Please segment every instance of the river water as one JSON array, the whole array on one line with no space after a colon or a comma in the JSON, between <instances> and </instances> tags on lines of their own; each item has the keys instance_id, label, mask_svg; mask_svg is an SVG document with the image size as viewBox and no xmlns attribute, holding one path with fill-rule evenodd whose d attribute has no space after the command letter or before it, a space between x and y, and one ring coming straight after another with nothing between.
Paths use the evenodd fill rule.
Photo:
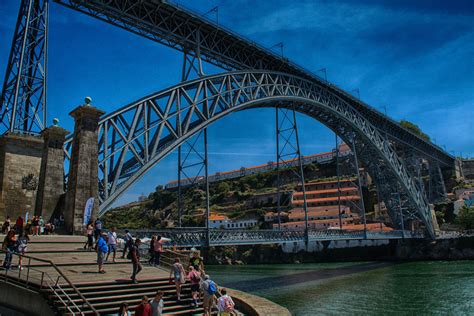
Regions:
<instances>
[{"instance_id":1,"label":"river water","mask_svg":"<svg viewBox=\"0 0 474 316\"><path fill-rule=\"evenodd\" d=\"M218 284L252 293L266 298L288 308L293 315L474 315L474 261L428 261L424 262L395 263L364 262L276 265L214 266L207 267L207 271Z\"/></svg>"}]
</instances>

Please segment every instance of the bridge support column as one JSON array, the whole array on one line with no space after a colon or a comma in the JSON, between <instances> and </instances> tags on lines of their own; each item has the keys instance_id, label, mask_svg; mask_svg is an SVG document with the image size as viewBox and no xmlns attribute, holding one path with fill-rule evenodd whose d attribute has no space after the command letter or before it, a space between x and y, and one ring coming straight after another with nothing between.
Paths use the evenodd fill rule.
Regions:
<instances>
[{"instance_id":1,"label":"bridge support column","mask_svg":"<svg viewBox=\"0 0 474 316\"><path fill-rule=\"evenodd\" d=\"M0 218L10 216L13 223L19 215L23 217L27 211L31 215L34 211L41 164L43 141L40 137L20 134L8 134L0 137Z\"/></svg>"},{"instance_id":2,"label":"bridge support column","mask_svg":"<svg viewBox=\"0 0 474 316\"><path fill-rule=\"evenodd\" d=\"M100 118L105 112L89 105L83 105L73 110L70 114L75 120L75 125L73 138L72 151L69 169L68 189L66 195L66 208L64 216L67 231L74 233L80 233L84 230L83 223L84 211L87 200L92 197L95 201L90 219L97 217L98 209L99 205L98 200L98 124Z\"/></svg>"},{"instance_id":3,"label":"bridge support column","mask_svg":"<svg viewBox=\"0 0 474 316\"><path fill-rule=\"evenodd\" d=\"M58 211L63 212L58 204L64 192L64 154L63 145L68 131L58 126L51 126L43 131L42 134L44 140L43 151L40 173L38 189L36 200L35 215L41 215L46 221L50 220L54 213ZM59 217L60 213L54 215Z\"/></svg>"}]
</instances>

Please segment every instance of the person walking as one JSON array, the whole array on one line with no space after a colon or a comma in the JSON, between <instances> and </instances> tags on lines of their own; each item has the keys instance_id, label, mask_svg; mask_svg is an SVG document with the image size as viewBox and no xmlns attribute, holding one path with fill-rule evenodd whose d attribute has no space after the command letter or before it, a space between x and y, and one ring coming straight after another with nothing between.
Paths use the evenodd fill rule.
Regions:
<instances>
[{"instance_id":1,"label":"person walking","mask_svg":"<svg viewBox=\"0 0 474 316\"><path fill-rule=\"evenodd\" d=\"M86 249L86 246L89 251L92 251L93 245L93 231L94 229L92 221L89 221L89 222L86 227L86 232L87 238L86 242L84 246L84 249Z\"/></svg>"},{"instance_id":2,"label":"person walking","mask_svg":"<svg viewBox=\"0 0 474 316\"><path fill-rule=\"evenodd\" d=\"M155 255L154 246L157 239L157 236L155 235L153 235L150 241L149 248L149 253L150 257L148 261L149 265L154 265L155 259Z\"/></svg>"},{"instance_id":3,"label":"person walking","mask_svg":"<svg viewBox=\"0 0 474 316\"><path fill-rule=\"evenodd\" d=\"M132 268L132 274L131 279L133 283L138 283L137 279L136 278L137 274L142 270L142 267L140 261L140 256L139 247L142 241L138 238L136 238L135 243L133 243L130 247L130 254L132 262L133 267Z\"/></svg>"},{"instance_id":4,"label":"person walking","mask_svg":"<svg viewBox=\"0 0 474 316\"><path fill-rule=\"evenodd\" d=\"M200 283L200 287L202 291L203 295L203 303L204 315L206 316L210 316L212 307L214 305L215 301L215 294L218 293L218 289L216 284L215 283L215 282L210 279L209 275L205 275L203 279Z\"/></svg>"},{"instance_id":5,"label":"person walking","mask_svg":"<svg viewBox=\"0 0 474 316\"><path fill-rule=\"evenodd\" d=\"M133 243L133 238L129 231L130 230L125 230L124 242L124 246L122 254L122 259L124 259L126 255Z\"/></svg>"},{"instance_id":6,"label":"person walking","mask_svg":"<svg viewBox=\"0 0 474 316\"><path fill-rule=\"evenodd\" d=\"M164 295L163 291L157 291L155 297L150 303L152 314L152 316L162 316L163 308L164 308L163 293Z\"/></svg>"},{"instance_id":7,"label":"person walking","mask_svg":"<svg viewBox=\"0 0 474 316\"><path fill-rule=\"evenodd\" d=\"M125 302L121 304L118 312L118 316L130 316L132 315L130 311L129 312L129 307L127 303Z\"/></svg>"},{"instance_id":8,"label":"person walking","mask_svg":"<svg viewBox=\"0 0 474 316\"><path fill-rule=\"evenodd\" d=\"M156 238L155 242L153 244L153 249L155 253L155 266L159 266L160 264L161 253L163 252L163 240L161 240L161 236L159 234Z\"/></svg>"},{"instance_id":9,"label":"person walking","mask_svg":"<svg viewBox=\"0 0 474 316\"><path fill-rule=\"evenodd\" d=\"M107 239L107 235L104 233L99 236L98 239L96 246L97 256L98 272L102 274L106 273L103 267L105 256L106 256L108 252Z\"/></svg>"},{"instance_id":10,"label":"person walking","mask_svg":"<svg viewBox=\"0 0 474 316\"><path fill-rule=\"evenodd\" d=\"M148 297L146 296L144 296L141 301L139 305L136 306L135 311L135 316L152 316L152 311L151 306L148 302Z\"/></svg>"},{"instance_id":11,"label":"person walking","mask_svg":"<svg viewBox=\"0 0 474 316\"><path fill-rule=\"evenodd\" d=\"M16 245L16 239L15 232L14 230L10 230L5 237L3 242L2 245L2 250L6 252L5 257L5 259L3 263L3 268L7 270L9 270L10 269L13 255Z\"/></svg>"},{"instance_id":12,"label":"person walking","mask_svg":"<svg viewBox=\"0 0 474 316\"><path fill-rule=\"evenodd\" d=\"M199 271L202 274L204 274L204 265L203 260L200 256L198 251L196 249L193 253L192 257L190 259L188 268L188 270L190 266L193 266L195 270Z\"/></svg>"},{"instance_id":13,"label":"person walking","mask_svg":"<svg viewBox=\"0 0 474 316\"><path fill-rule=\"evenodd\" d=\"M174 263L171 267L170 272L170 282L174 282L176 287L177 301L180 301L181 297L181 287L185 282L185 276L186 274L183 266L180 262L180 258L175 258ZM172 277L173 274L173 279Z\"/></svg>"},{"instance_id":14,"label":"person walking","mask_svg":"<svg viewBox=\"0 0 474 316\"><path fill-rule=\"evenodd\" d=\"M220 289L221 296L218 298L217 302L217 306L219 314L219 316L223 316L236 315L235 312L235 304L232 299L228 294L227 296L227 292L225 288Z\"/></svg>"},{"instance_id":15,"label":"person walking","mask_svg":"<svg viewBox=\"0 0 474 316\"><path fill-rule=\"evenodd\" d=\"M94 223L94 235L96 243L97 243L99 237L100 237L102 230L102 223L99 218L97 218Z\"/></svg>"},{"instance_id":16,"label":"person walking","mask_svg":"<svg viewBox=\"0 0 474 316\"><path fill-rule=\"evenodd\" d=\"M23 231L24 221L22 217L20 216L18 216L18 217L15 224L15 228L16 232L18 235L22 235Z\"/></svg>"},{"instance_id":17,"label":"person walking","mask_svg":"<svg viewBox=\"0 0 474 316\"><path fill-rule=\"evenodd\" d=\"M187 278L191 283L191 288L192 300L191 306L196 307L198 307L199 290L200 288L201 275L199 271L195 270L193 266L189 266L189 272L187 276Z\"/></svg>"},{"instance_id":18,"label":"person walking","mask_svg":"<svg viewBox=\"0 0 474 316\"><path fill-rule=\"evenodd\" d=\"M18 239L16 243L16 251L19 255L19 261L18 268L21 270L23 270L22 263L23 255L26 253L27 249L28 241L29 243L30 239L27 232L25 231Z\"/></svg>"},{"instance_id":19,"label":"person walking","mask_svg":"<svg viewBox=\"0 0 474 316\"><path fill-rule=\"evenodd\" d=\"M106 261L108 261L109 256L112 251L113 253L113 261L115 264L116 260L116 255L117 239L116 228L114 227L112 227L111 231L108 232L108 252L107 256Z\"/></svg>"}]
</instances>

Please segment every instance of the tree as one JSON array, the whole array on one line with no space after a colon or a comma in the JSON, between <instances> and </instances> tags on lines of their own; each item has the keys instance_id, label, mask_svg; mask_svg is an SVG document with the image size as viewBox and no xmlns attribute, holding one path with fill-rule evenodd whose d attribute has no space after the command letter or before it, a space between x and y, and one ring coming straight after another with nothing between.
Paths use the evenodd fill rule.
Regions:
<instances>
[{"instance_id":1,"label":"tree","mask_svg":"<svg viewBox=\"0 0 474 316\"><path fill-rule=\"evenodd\" d=\"M225 181L221 181L223 182L219 182L216 188L216 194L224 194L224 195L228 193L230 189L230 185Z\"/></svg>"},{"instance_id":2,"label":"tree","mask_svg":"<svg viewBox=\"0 0 474 316\"><path fill-rule=\"evenodd\" d=\"M405 120L401 120L400 123L400 125L404 127L413 133L428 141L430 141L430 137L421 130L418 125L415 124L411 122Z\"/></svg>"},{"instance_id":3,"label":"tree","mask_svg":"<svg viewBox=\"0 0 474 316\"><path fill-rule=\"evenodd\" d=\"M474 206L469 207L465 206L464 205L461 209L457 218L457 223L463 227L465 229L474 229Z\"/></svg>"}]
</instances>

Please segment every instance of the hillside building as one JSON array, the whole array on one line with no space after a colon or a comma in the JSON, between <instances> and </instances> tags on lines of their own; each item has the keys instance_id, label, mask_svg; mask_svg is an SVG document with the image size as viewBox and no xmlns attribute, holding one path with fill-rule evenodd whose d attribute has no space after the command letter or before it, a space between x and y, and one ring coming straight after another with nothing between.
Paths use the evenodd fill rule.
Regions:
<instances>
[{"instance_id":1,"label":"hillside building","mask_svg":"<svg viewBox=\"0 0 474 316\"><path fill-rule=\"evenodd\" d=\"M211 214L209 218L209 227L212 229L248 229L254 227L258 225L258 219L242 219L230 220L227 216L218 214Z\"/></svg>"}]
</instances>

